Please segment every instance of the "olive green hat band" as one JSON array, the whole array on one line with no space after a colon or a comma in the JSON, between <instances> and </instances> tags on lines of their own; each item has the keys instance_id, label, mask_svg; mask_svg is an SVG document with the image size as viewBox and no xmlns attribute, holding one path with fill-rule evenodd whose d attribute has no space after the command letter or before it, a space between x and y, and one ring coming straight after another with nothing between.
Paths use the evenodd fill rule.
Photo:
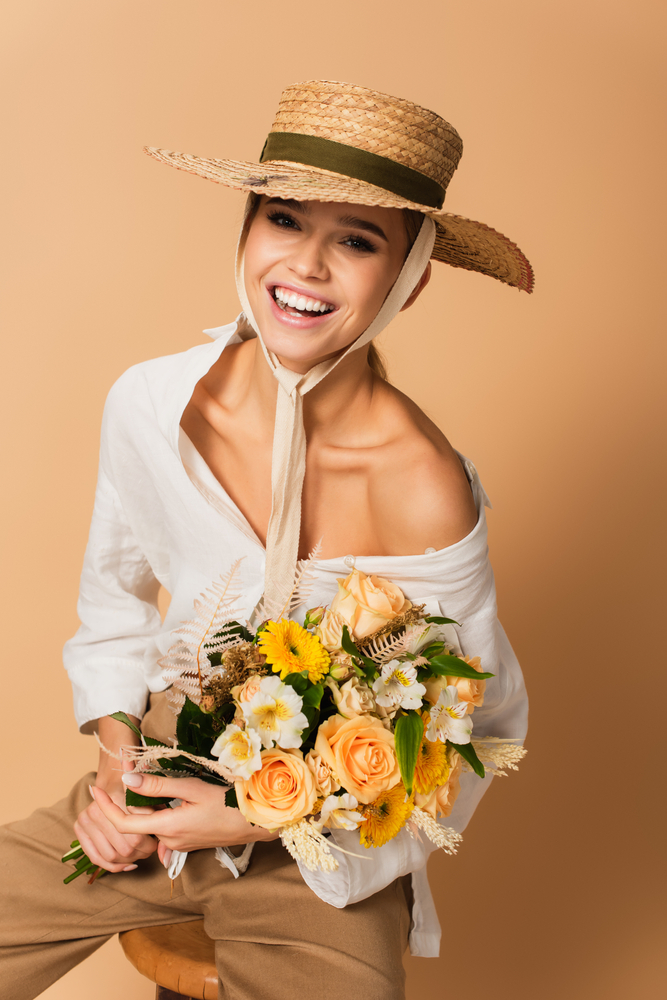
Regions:
<instances>
[{"instance_id":1,"label":"olive green hat band","mask_svg":"<svg viewBox=\"0 0 667 1000\"><path fill-rule=\"evenodd\" d=\"M298 133L271 132L267 139L259 161L289 161L320 168L372 184L415 203L438 209L444 204L445 191L442 186L422 173L393 160L346 144L315 136Z\"/></svg>"}]
</instances>

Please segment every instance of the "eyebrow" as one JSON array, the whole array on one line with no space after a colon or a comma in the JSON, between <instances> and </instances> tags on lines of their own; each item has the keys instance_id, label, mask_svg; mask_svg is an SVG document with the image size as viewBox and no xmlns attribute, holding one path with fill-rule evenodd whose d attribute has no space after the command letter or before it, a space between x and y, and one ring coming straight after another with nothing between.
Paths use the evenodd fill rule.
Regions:
<instances>
[{"instance_id":1,"label":"eyebrow","mask_svg":"<svg viewBox=\"0 0 667 1000\"><path fill-rule=\"evenodd\" d=\"M370 233L374 235L388 243L389 241L384 231L376 224L353 215L347 215L338 218L338 224L344 227L349 227ZM310 214L310 209L307 202L304 203L293 199L283 199L274 197L267 200L266 205L278 204L306 215Z\"/></svg>"},{"instance_id":2,"label":"eyebrow","mask_svg":"<svg viewBox=\"0 0 667 1000\"><path fill-rule=\"evenodd\" d=\"M337 220L341 226L350 227L371 233L382 239L386 242L389 242L387 237L383 230L378 226L371 222L352 215L341 217Z\"/></svg>"}]
</instances>

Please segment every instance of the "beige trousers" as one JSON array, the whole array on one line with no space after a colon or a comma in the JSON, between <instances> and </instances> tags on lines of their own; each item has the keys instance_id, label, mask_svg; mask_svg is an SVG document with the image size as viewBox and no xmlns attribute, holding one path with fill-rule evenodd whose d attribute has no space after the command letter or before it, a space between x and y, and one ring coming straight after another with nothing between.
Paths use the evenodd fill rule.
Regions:
<instances>
[{"instance_id":1,"label":"beige trousers","mask_svg":"<svg viewBox=\"0 0 667 1000\"><path fill-rule=\"evenodd\" d=\"M90 773L75 785L67 798L24 819L0 829L0 979L3 1000L31 1000L119 931L204 918L206 932L215 942L220 1000L308 1000L318 993L355 1000L402 1000L404 993L403 953L407 945L411 901L409 876L398 880L370 898L340 910L320 900L304 882L297 867L279 841L256 844L248 872L237 880L218 863L211 849L191 853L171 892L170 880L155 854L132 872L109 875L89 886L83 877L66 886L61 883L68 870L59 860L73 838L73 820L90 801L87 785L96 777ZM154 734L158 727L146 725Z\"/></svg>"}]
</instances>

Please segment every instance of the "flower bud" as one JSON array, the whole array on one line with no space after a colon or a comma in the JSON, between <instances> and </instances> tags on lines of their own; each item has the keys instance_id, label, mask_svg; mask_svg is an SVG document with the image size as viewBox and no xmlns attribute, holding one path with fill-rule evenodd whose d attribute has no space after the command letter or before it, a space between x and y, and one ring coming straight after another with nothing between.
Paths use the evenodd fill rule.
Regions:
<instances>
[{"instance_id":1,"label":"flower bud","mask_svg":"<svg viewBox=\"0 0 667 1000\"><path fill-rule=\"evenodd\" d=\"M326 609L322 606L318 606L307 611L304 622L304 628L308 629L319 625L323 619Z\"/></svg>"}]
</instances>

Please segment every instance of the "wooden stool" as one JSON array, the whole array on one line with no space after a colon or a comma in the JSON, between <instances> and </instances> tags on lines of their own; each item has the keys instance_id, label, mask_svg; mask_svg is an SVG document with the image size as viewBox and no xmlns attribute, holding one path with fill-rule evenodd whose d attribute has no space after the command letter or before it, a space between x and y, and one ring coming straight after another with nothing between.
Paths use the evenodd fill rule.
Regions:
<instances>
[{"instance_id":1,"label":"wooden stool","mask_svg":"<svg viewBox=\"0 0 667 1000\"><path fill-rule=\"evenodd\" d=\"M203 920L151 927L124 932L118 936L125 955L140 973L157 984L156 1000L218 1000L218 979L214 953L214 943L205 933Z\"/></svg>"}]
</instances>

